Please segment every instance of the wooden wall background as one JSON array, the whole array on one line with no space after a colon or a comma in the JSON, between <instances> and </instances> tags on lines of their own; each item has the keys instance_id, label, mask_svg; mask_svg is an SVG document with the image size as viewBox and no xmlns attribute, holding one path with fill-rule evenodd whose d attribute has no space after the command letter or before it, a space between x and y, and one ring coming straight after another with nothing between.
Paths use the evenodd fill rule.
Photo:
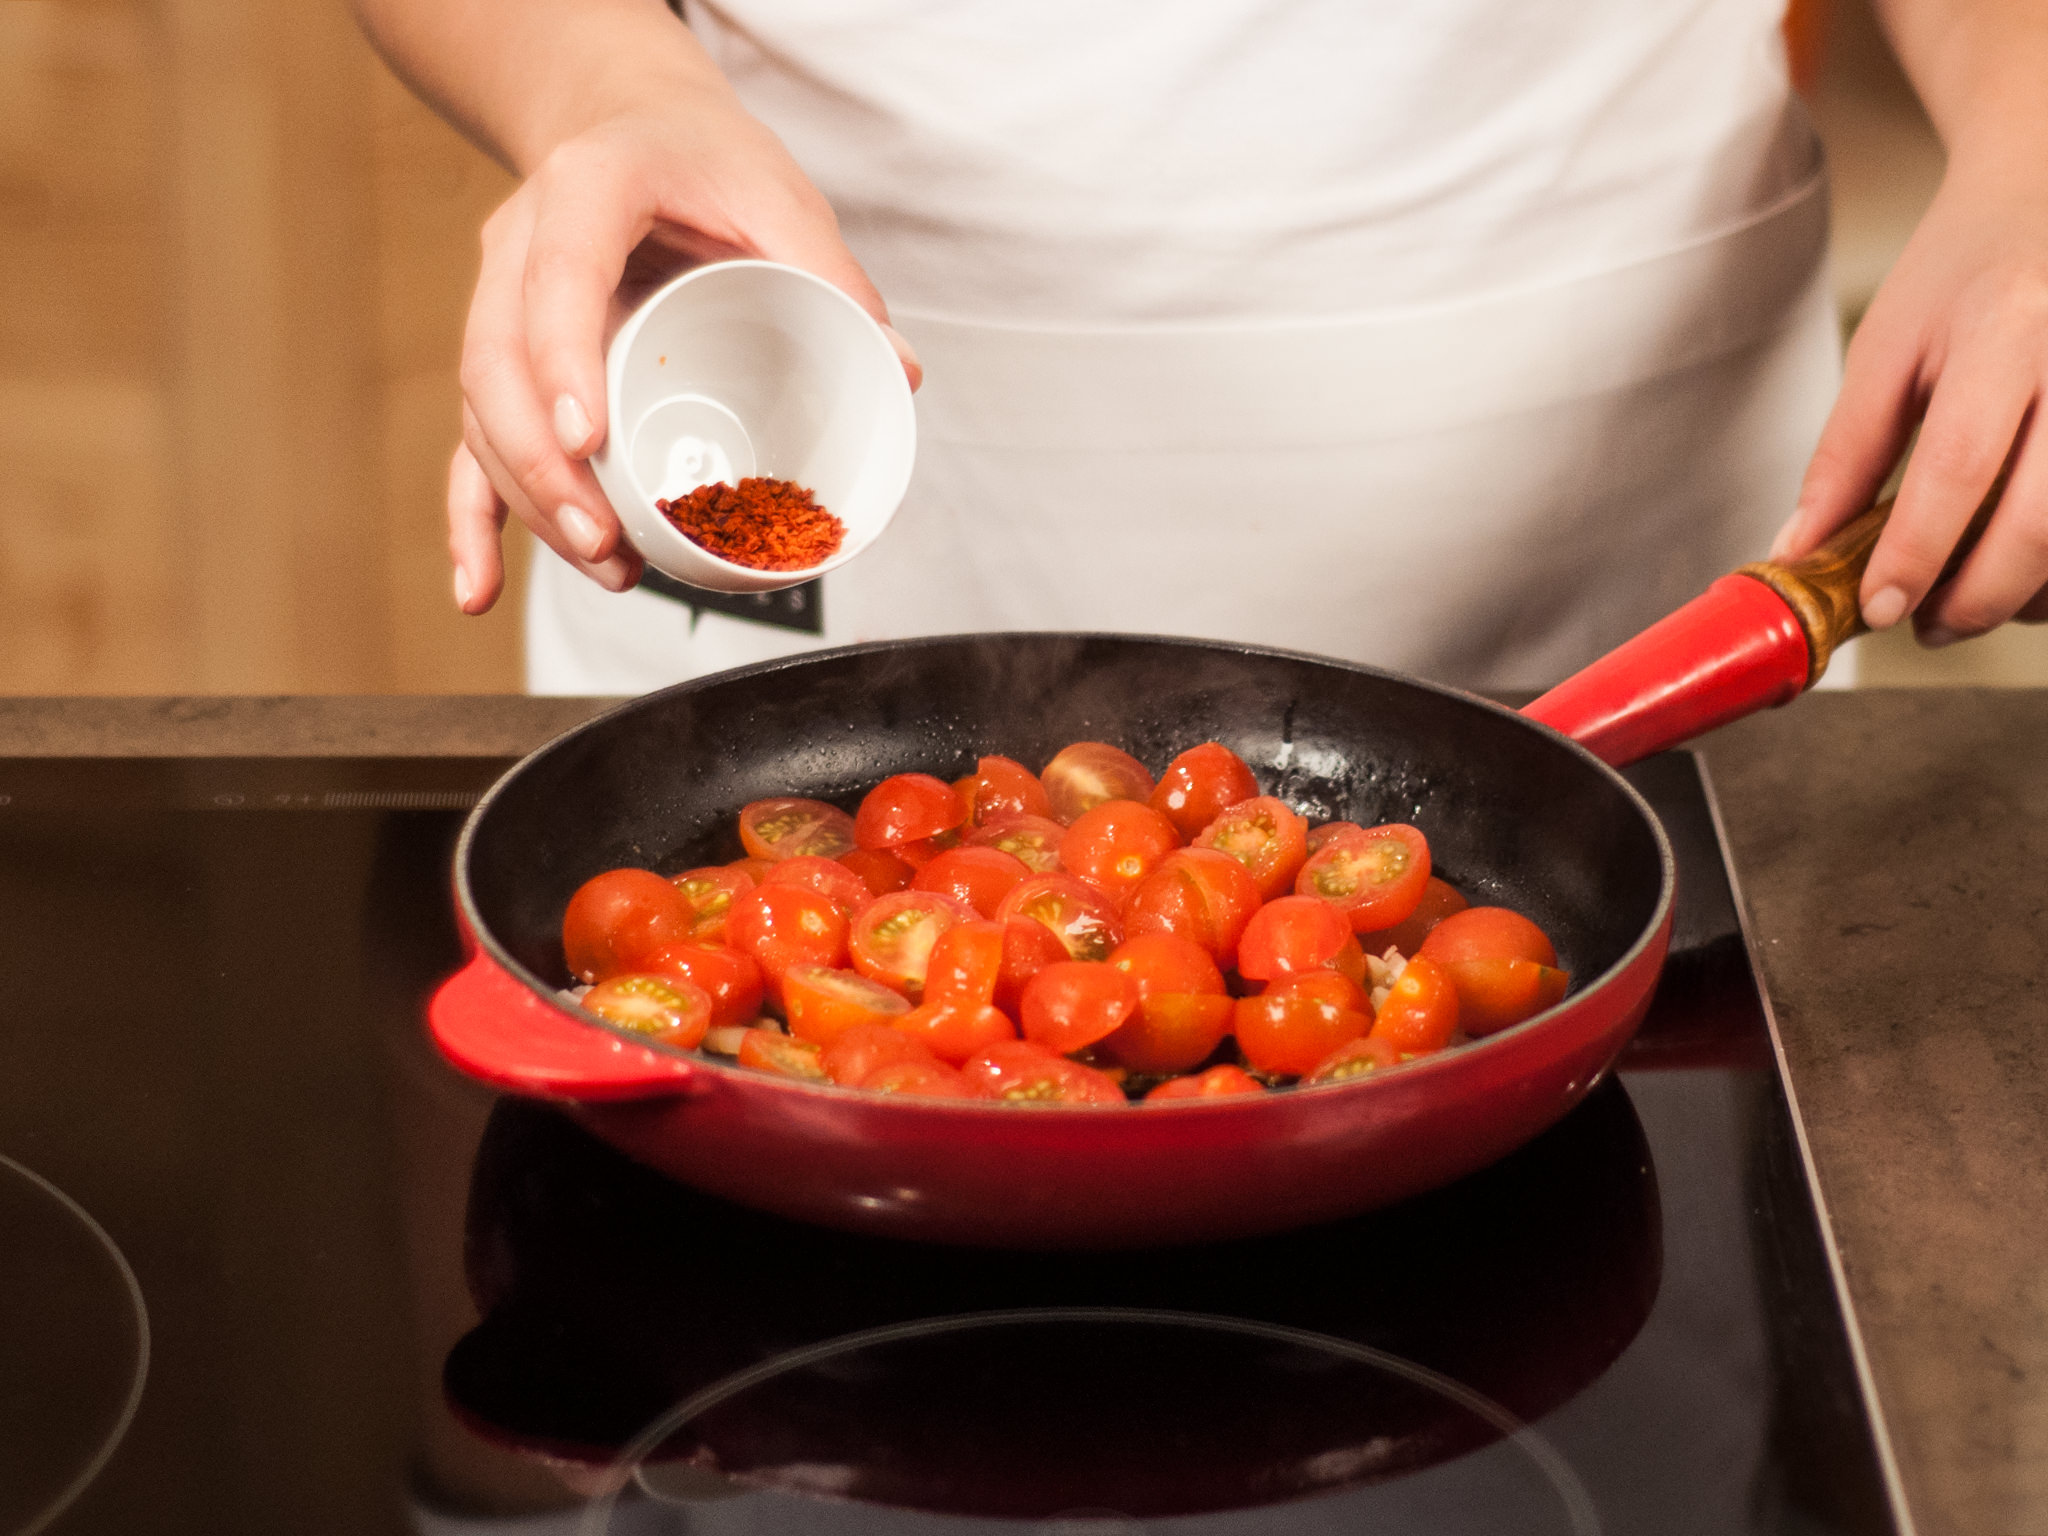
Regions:
<instances>
[{"instance_id":1,"label":"wooden wall background","mask_svg":"<svg viewBox=\"0 0 2048 1536\"><path fill-rule=\"evenodd\" d=\"M481 220L510 191L510 179L407 95L362 42L340 0L0 0L0 610L0 694L280 692L492 692L520 686L516 601L477 621L453 610L439 509L445 465L456 436L458 346ZM1846 312L1859 312L1939 178L1942 157L1860 0L1837 0L1815 104L1836 165L1836 263ZM1981 642L1928 654L1897 633L1865 648L1869 681L2048 683L2048 631L2009 629Z\"/></svg>"}]
</instances>

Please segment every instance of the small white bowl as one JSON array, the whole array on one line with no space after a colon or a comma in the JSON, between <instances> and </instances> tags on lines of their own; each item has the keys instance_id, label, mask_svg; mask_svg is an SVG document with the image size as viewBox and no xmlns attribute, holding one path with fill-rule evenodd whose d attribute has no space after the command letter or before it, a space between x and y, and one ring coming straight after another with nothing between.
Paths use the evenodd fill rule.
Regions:
<instances>
[{"instance_id":1,"label":"small white bowl","mask_svg":"<svg viewBox=\"0 0 2048 1536\"><path fill-rule=\"evenodd\" d=\"M868 546L892 519L908 484L915 452L915 410L899 356L877 323L843 292L809 273L778 263L745 259L700 266L664 285L631 314L608 346L608 432L590 463L632 542L650 566L692 586L723 592L769 591L794 586L848 562ZM802 484L846 527L843 542L831 559L801 570L762 571L723 560L683 536L654 505L657 498L673 501L697 486L751 475Z\"/></svg>"}]
</instances>

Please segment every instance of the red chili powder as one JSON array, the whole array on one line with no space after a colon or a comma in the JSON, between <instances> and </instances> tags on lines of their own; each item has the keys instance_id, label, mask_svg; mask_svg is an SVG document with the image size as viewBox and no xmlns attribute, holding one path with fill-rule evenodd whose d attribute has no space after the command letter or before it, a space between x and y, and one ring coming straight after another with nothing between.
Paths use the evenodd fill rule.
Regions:
<instances>
[{"instance_id":1,"label":"red chili powder","mask_svg":"<svg viewBox=\"0 0 2048 1536\"><path fill-rule=\"evenodd\" d=\"M720 482L701 486L676 500L656 500L656 506L679 531L710 553L735 564L763 570L795 570L818 565L838 551L845 534L843 522L816 503L810 490L792 482L766 477L745 477L735 486Z\"/></svg>"}]
</instances>

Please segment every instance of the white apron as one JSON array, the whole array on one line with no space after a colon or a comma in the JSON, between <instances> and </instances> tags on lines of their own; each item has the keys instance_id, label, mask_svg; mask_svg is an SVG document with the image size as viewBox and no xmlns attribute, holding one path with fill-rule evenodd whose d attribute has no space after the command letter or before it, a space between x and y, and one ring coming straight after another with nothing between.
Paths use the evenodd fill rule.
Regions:
<instances>
[{"instance_id":1,"label":"white apron","mask_svg":"<svg viewBox=\"0 0 2048 1536\"><path fill-rule=\"evenodd\" d=\"M822 635L812 636L691 609L651 592L609 595L542 554L528 596L528 684L540 693L628 694L822 644L993 629L1078 629L1203 636L1308 650L1474 687L1545 687L1668 611L1727 569L1760 556L1789 510L1839 379L1838 329L1824 274L1827 194L1817 146L1797 111L1783 117L1763 204L1652 250L1554 279L1355 314L1246 322L1202 318L1121 324L989 323L919 310L910 270L890 272L886 229L878 279L924 364L916 473L898 518L870 551L824 583ZM830 158L824 137L795 151Z\"/></svg>"}]
</instances>

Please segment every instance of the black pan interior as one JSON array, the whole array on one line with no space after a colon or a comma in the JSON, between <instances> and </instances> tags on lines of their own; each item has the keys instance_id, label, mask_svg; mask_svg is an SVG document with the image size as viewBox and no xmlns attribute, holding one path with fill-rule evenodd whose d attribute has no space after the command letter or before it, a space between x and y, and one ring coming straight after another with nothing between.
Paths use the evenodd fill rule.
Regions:
<instances>
[{"instance_id":1,"label":"black pan interior","mask_svg":"<svg viewBox=\"0 0 2048 1536\"><path fill-rule=\"evenodd\" d=\"M1120 745L1157 773L1177 752L1211 739L1230 745L1253 769L1263 787L1314 820L1409 821L1427 834L1438 870L1475 901L1513 906L1550 932L1578 990L1622 958L1656 917L1669 857L1650 811L1614 773L1548 733L1482 700L1377 671L1293 654L1212 643L1117 636L1008 634L907 641L816 654L691 682L632 702L550 744L513 770L474 815L459 856L458 883L485 940L548 986L566 985L558 928L570 894L592 874L627 864L668 872L740 856L735 813L752 799L794 794L855 807L864 791L889 773L921 770L949 780L971 771L980 754L1006 754L1037 770L1063 745L1088 738Z\"/></svg>"}]
</instances>

